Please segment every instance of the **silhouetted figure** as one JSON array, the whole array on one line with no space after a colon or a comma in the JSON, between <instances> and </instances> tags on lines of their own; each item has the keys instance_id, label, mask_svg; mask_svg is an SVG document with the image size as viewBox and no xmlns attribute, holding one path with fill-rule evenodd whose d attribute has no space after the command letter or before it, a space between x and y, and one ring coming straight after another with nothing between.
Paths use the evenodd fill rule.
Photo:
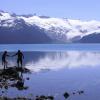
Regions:
<instances>
[{"instance_id":1,"label":"silhouetted figure","mask_svg":"<svg viewBox=\"0 0 100 100\"><path fill-rule=\"evenodd\" d=\"M10 56L7 54L7 50L6 52L5 50L2 56L2 65L4 65L4 69L8 68L7 67L7 63L8 63L6 59L7 56Z\"/></svg>"},{"instance_id":2,"label":"silhouetted figure","mask_svg":"<svg viewBox=\"0 0 100 100\"><path fill-rule=\"evenodd\" d=\"M21 66L22 67L24 56L23 54L19 49L18 52L12 56L17 56L17 62L18 68L20 64Z\"/></svg>"}]
</instances>

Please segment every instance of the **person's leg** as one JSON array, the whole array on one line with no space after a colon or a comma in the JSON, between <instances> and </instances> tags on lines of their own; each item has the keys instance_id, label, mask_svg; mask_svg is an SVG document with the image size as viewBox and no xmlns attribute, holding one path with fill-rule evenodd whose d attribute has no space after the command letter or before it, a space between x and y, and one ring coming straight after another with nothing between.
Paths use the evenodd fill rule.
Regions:
<instances>
[{"instance_id":1,"label":"person's leg","mask_svg":"<svg viewBox=\"0 0 100 100\"><path fill-rule=\"evenodd\" d=\"M20 59L20 62L22 68L22 59Z\"/></svg>"},{"instance_id":2,"label":"person's leg","mask_svg":"<svg viewBox=\"0 0 100 100\"><path fill-rule=\"evenodd\" d=\"M2 64L4 69L5 69L5 60L2 60Z\"/></svg>"},{"instance_id":3,"label":"person's leg","mask_svg":"<svg viewBox=\"0 0 100 100\"><path fill-rule=\"evenodd\" d=\"M5 65L6 69L8 66L7 67L8 62L6 60Z\"/></svg>"},{"instance_id":4,"label":"person's leg","mask_svg":"<svg viewBox=\"0 0 100 100\"><path fill-rule=\"evenodd\" d=\"M17 59L17 65L19 68L19 59Z\"/></svg>"},{"instance_id":5,"label":"person's leg","mask_svg":"<svg viewBox=\"0 0 100 100\"><path fill-rule=\"evenodd\" d=\"M4 63L4 71L6 68L6 62L4 60L3 65Z\"/></svg>"},{"instance_id":6,"label":"person's leg","mask_svg":"<svg viewBox=\"0 0 100 100\"><path fill-rule=\"evenodd\" d=\"M4 61L2 59L2 65L4 65Z\"/></svg>"},{"instance_id":7,"label":"person's leg","mask_svg":"<svg viewBox=\"0 0 100 100\"><path fill-rule=\"evenodd\" d=\"M6 68L6 60L4 58L2 62L4 66L4 71Z\"/></svg>"}]
</instances>

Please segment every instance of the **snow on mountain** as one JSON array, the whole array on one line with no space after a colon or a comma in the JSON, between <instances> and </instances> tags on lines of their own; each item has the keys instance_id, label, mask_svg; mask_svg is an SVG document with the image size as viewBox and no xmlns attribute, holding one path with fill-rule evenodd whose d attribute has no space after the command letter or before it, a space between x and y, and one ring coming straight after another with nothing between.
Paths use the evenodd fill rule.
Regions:
<instances>
[{"instance_id":1,"label":"snow on mountain","mask_svg":"<svg viewBox=\"0 0 100 100\"><path fill-rule=\"evenodd\" d=\"M12 15L6 12L1 11L0 14L0 26L9 27L13 27L15 23L14 24L14 19L16 19L12 16L10 16Z\"/></svg>"},{"instance_id":2,"label":"snow on mountain","mask_svg":"<svg viewBox=\"0 0 100 100\"><path fill-rule=\"evenodd\" d=\"M31 25L35 25L34 24L49 31L52 31L53 26L56 30L54 30L58 33L60 33L64 34L70 38L74 37L75 36L81 35L82 36L90 34L96 32L100 32L100 22L93 20L94 21L89 21L73 20L69 19L65 20L67 19L55 18L45 18L43 19L37 16L33 16L28 18L23 17L19 17L25 20L25 22L26 22Z\"/></svg>"},{"instance_id":3,"label":"snow on mountain","mask_svg":"<svg viewBox=\"0 0 100 100\"><path fill-rule=\"evenodd\" d=\"M8 13L4 12L0 12L0 20L4 20L11 19L13 17Z\"/></svg>"},{"instance_id":4,"label":"snow on mountain","mask_svg":"<svg viewBox=\"0 0 100 100\"><path fill-rule=\"evenodd\" d=\"M21 18L26 22L26 23L30 25L34 25L34 24L40 27L41 28L43 28L50 33L51 33L62 36L63 34L67 39L68 40L69 40L77 36L80 36L82 39L82 37L96 32L96 33L100 33L100 22L98 21L92 20L94 21L89 21L73 20L69 19L53 18L41 18L37 16L33 16L28 18L22 17L18 17Z\"/></svg>"},{"instance_id":5,"label":"snow on mountain","mask_svg":"<svg viewBox=\"0 0 100 100\"><path fill-rule=\"evenodd\" d=\"M34 26L35 25L39 27L40 29L44 29L44 30L47 34L49 36L52 38L64 39L64 41L70 41L74 38L79 37L80 39L85 36L95 33L100 33L100 22L98 21L93 20L91 21L87 21L75 20L60 18L43 17L42 17L34 15L32 16L33 15L26 17L27 16L16 15L14 16L6 12L2 12L1 10L0 15L0 26L3 27L14 27L17 23L18 22L14 20L23 20L26 24L26 25L30 26Z\"/></svg>"}]
</instances>

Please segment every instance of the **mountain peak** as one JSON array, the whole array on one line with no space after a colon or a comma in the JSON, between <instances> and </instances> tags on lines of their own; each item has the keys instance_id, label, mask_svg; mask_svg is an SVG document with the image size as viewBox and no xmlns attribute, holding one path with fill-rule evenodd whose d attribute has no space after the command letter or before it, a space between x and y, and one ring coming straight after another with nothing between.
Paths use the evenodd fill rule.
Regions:
<instances>
[{"instance_id":1,"label":"mountain peak","mask_svg":"<svg viewBox=\"0 0 100 100\"><path fill-rule=\"evenodd\" d=\"M0 12L0 27L12 28L12 29L14 28L19 29L19 28L28 26L29 27L34 27L34 26L38 27L38 28L43 30L46 34L47 35L51 38L59 40L70 41L77 39L79 39L85 36L95 33L100 33L100 22L95 20L87 21L77 20L62 18L55 18L47 16L37 16L36 14L32 15L33 14L23 15L17 15L14 13L11 14L7 12L1 11Z\"/></svg>"}]
</instances>

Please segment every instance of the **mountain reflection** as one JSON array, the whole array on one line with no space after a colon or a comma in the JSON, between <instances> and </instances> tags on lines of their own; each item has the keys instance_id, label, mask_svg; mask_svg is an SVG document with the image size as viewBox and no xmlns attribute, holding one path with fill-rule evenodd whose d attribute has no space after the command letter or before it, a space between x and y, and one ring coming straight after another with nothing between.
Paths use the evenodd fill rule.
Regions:
<instances>
[{"instance_id":1,"label":"mountain reflection","mask_svg":"<svg viewBox=\"0 0 100 100\"><path fill-rule=\"evenodd\" d=\"M86 67L92 67L99 66L100 64L100 53L98 52L89 52L83 51L85 52L81 51L69 51L65 52L45 52L45 54L44 56L42 52L39 54L42 56L37 56L38 58L38 60L36 60L32 59L25 64L25 68L26 67L32 70L33 71L37 72L43 70L57 70L63 68L78 68L83 67L81 68Z\"/></svg>"},{"instance_id":2,"label":"mountain reflection","mask_svg":"<svg viewBox=\"0 0 100 100\"><path fill-rule=\"evenodd\" d=\"M77 68L92 67L99 66L100 64L100 52L94 52L90 51L92 52L86 51L68 51L64 52L24 52L25 57L24 62L24 66L29 69L35 72L38 72L42 70L57 70L63 68ZM8 58L8 66L11 67L16 66L16 58ZM2 64L0 60L0 65L2 69ZM14 53L8 53L11 55ZM0 53L0 57L1 55L3 53Z\"/></svg>"}]
</instances>

